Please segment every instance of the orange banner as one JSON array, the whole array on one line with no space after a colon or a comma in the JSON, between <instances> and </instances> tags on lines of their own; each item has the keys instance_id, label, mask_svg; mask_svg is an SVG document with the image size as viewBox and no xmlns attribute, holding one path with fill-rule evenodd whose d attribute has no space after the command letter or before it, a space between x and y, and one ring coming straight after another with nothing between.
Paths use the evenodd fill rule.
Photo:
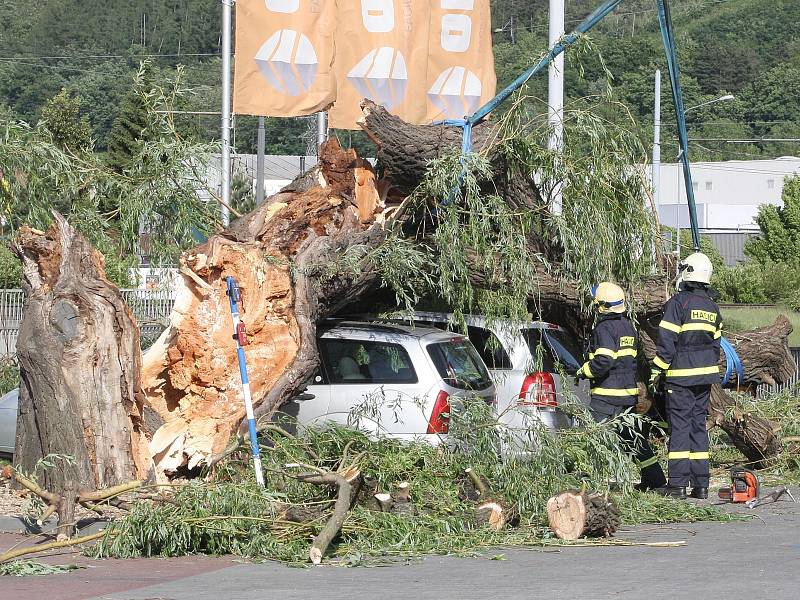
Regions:
<instances>
[{"instance_id":1,"label":"orange banner","mask_svg":"<svg viewBox=\"0 0 800 600\"><path fill-rule=\"evenodd\" d=\"M310 114L334 104L329 113L329 126L336 128L356 129L361 113L359 105L362 98L372 99L408 122L420 124L447 118L463 118L494 95L496 86L491 40L490 0L337 0L299 0L238 0L236 4L236 66L234 84L234 113L270 116L297 116Z\"/></svg>"},{"instance_id":2,"label":"orange banner","mask_svg":"<svg viewBox=\"0 0 800 600\"><path fill-rule=\"evenodd\" d=\"M336 22L336 0L236 0L236 47L234 81L233 110L236 114L271 116L295 116L308 115L327 108L336 97L336 82L332 67L334 55L334 34Z\"/></svg>"},{"instance_id":3,"label":"orange banner","mask_svg":"<svg viewBox=\"0 0 800 600\"><path fill-rule=\"evenodd\" d=\"M350 129L357 128L356 121L361 115L359 104L364 97L384 106L391 112L409 122L422 123L426 113L424 101L430 19L427 1L420 0L339 0L336 37L336 56L334 66L338 87L337 99L329 114L330 127Z\"/></svg>"},{"instance_id":4,"label":"orange banner","mask_svg":"<svg viewBox=\"0 0 800 600\"><path fill-rule=\"evenodd\" d=\"M426 122L444 119L458 119L469 115L495 95L496 83L491 35L490 0L439 0L430 4L430 45L426 85L427 107Z\"/></svg>"}]
</instances>

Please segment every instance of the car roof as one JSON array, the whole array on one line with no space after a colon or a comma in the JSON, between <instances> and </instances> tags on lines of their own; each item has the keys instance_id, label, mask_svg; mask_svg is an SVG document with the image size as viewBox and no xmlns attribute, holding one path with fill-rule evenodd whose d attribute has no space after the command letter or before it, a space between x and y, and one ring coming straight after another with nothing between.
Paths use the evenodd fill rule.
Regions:
<instances>
[{"instance_id":1,"label":"car roof","mask_svg":"<svg viewBox=\"0 0 800 600\"><path fill-rule=\"evenodd\" d=\"M563 331L563 328L557 324L544 321L528 321L516 323L508 319L490 319L484 315L464 314L464 319L468 325L483 327L488 327L490 323L493 325L497 325L501 328L515 325L521 329L547 329ZM428 311L416 311L412 312L402 312L396 313L396 318L411 320L415 319L434 320L441 322L452 322L454 319L454 313Z\"/></svg>"},{"instance_id":2,"label":"car roof","mask_svg":"<svg viewBox=\"0 0 800 600\"><path fill-rule=\"evenodd\" d=\"M457 338L463 338L463 336L431 327L405 325L387 321L363 321L347 320L339 321L331 320L319 324L320 337L334 337L338 334L356 333L361 334L376 334L380 337L385 337L389 339L397 336L418 339L425 338L430 341L448 341Z\"/></svg>"}]
</instances>

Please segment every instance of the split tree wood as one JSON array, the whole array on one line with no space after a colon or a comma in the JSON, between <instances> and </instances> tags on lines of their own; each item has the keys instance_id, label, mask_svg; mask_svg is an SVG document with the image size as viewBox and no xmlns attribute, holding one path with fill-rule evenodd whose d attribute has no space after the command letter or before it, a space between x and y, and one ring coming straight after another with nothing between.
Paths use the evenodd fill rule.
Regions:
<instances>
[{"instance_id":1,"label":"split tree wood","mask_svg":"<svg viewBox=\"0 0 800 600\"><path fill-rule=\"evenodd\" d=\"M559 539L574 540L584 537L605 537L612 536L619 526L620 522L619 511L615 503L603 494L582 492L577 490L567 490L550 498L547 503L547 511L550 528Z\"/></svg>"}]
</instances>

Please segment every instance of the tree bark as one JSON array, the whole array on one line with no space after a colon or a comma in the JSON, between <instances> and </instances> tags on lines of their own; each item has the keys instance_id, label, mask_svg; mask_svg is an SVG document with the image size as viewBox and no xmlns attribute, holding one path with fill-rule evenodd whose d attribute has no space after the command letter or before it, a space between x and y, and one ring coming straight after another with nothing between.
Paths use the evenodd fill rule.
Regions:
<instances>
[{"instance_id":1,"label":"tree bark","mask_svg":"<svg viewBox=\"0 0 800 600\"><path fill-rule=\"evenodd\" d=\"M14 250L23 263L23 287L26 297L17 346L20 375L19 415L14 459L16 467L31 474L40 459L53 455L70 456L71 461L60 461L42 474L42 486L61 495L67 481L82 489L95 489L147 477L151 470L144 433L147 408L141 396L137 395L140 363L139 334L134 318L117 288L105 278L103 257L59 215L55 214L53 223L46 233L23 227L18 235Z\"/></svg>"}]
</instances>

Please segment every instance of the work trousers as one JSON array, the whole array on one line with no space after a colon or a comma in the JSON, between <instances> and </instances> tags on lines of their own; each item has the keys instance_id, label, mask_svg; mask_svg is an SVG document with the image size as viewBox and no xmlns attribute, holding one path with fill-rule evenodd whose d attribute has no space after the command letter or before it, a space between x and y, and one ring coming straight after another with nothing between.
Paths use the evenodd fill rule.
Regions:
<instances>
[{"instance_id":1,"label":"work trousers","mask_svg":"<svg viewBox=\"0 0 800 600\"><path fill-rule=\"evenodd\" d=\"M676 487L709 487L709 442L706 424L711 385L682 386L667 382L666 411L670 430L668 463L669 485Z\"/></svg>"},{"instance_id":2,"label":"work trousers","mask_svg":"<svg viewBox=\"0 0 800 600\"><path fill-rule=\"evenodd\" d=\"M655 454L649 442L649 426L643 423L641 419L636 419L633 426L623 422L618 422L617 433L625 451L629 454L640 469L642 486L652 489L662 487L666 484L666 478ZM599 398L593 396L591 400L590 409L593 418L598 422L632 411L633 407L610 404Z\"/></svg>"}]
</instances>

